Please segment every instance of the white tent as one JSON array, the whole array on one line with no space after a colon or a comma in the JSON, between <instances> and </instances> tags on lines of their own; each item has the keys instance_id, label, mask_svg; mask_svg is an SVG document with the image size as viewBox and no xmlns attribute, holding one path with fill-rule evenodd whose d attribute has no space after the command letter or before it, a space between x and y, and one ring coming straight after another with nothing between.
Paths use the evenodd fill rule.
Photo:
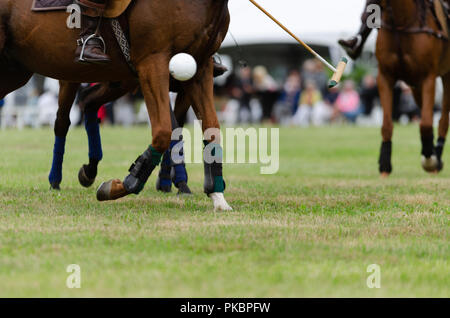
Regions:
<instances>
[{"instance_id":1,"label":"white tent","mask_svg":"<svg viewBox=\"0 0 450 318\"><path fill-rule=\"evenodd\" d=\"M365 0L257 0L262 6L289 28L304 41L311 44L331 47L336 45L338 38L354 34L358 30L360 23L360 17L365 4ZM287 34L247 0L230 0L229 6L231 15L230 31L240 45L267 43L290 43L294 41ZM222 46L227 47L236 45L229 33Z\"/></svg>"}]
</instances>

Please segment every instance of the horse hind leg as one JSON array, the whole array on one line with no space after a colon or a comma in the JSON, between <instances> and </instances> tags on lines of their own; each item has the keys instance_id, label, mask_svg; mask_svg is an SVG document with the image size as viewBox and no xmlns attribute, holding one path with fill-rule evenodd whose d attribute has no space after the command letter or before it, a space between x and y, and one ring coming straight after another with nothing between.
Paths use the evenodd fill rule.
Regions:
<instances>
[{"instance_id":1,"label":"horse hind leg","mask_svg":"<svg viewBox=\"0 0 450 318\"><path fill-rule=\"evenodd\" d=\"M66 138L71 123L70 120L70 112L78 90L80 85L81 84L62 81L60 83L60 88L58 104L59 104L57 115L54 128L55 140L53 154L52 166L48 178L51 188L55 190L60 190L60 185L62 181L62 169L65 150Z\"/></svg>"},{"instance_id":2,"label":"horse hind leg","mask_svg":"<svg viewBox=\"0 0 450 318\"><path fill-rule=\"evenodd\" d=\"M233 210L224 197L225 185L222 168L223 158L223 152L220 143L220 127L216 112L214 105L213 90L213 64L212 59L200 68L197 74L197 79L192 82L185 85L184 89L189 95L192 102L192 106L197 115L202 121L203 130L205 139L204 142L205 146L204 151L204 171L205 175L204 190L205 194L213 201L214 210L227 211Z\"/></svg>"},{"instance_id":3,"label":"horse hind leg","mask_svg":"<svg viewBox=\"0 0 450 318\"><path fill-rule=\"evenodd\" d=\"M431 173L436 173L439 169L439 165L434 144L433 118L434 114L433 110L435 99L435 94L436 76L429 75L423 82L420 88L422 91L422 101L421 118L420 129L422 145L422 166L425 171Z\"/></svg>"},{"instance_id":4,"label":"horse hind leg","mask_svg":"<svg viewBox=\"0 0 450 318\"><path fill-rule=\"evenodd\" d=\"M89 163L82 165L79 171L78 176L79 183L84 187L88 188L94 183L98 172L98 163L102 160L103 155L100 131L98 115L98 111L101 106L105 104L113 101L125 95L130 90L128 87L124 87L119 83L103 83L84 89L80 94L80 103L81 107L84 111L85 129L88 137L89 153Z\"/></svg>"},{"instance_id":5,"label":"horse hind leg","mask_svg":"<svg viewBox=\"0 0 450 318\"><path fill-rule=\"evenodd\" d=\"M442 156L448 132L449 126L450 99L450 74L443 76L442 79L444 88L444 92L442 106L442 111L441 118L439 122L439 126L438 137L436 148L436 154L438 161L438 171L441 172L444 166L442 159Z\"/></svg>"},{"instance_id":6,"label":"horse hind leg","mask_svg":"<svg viewBox=\"0 0 450 318\"><path fill-rule=\"evenodd\" d=\"M378 78L379 89L381 104L383 109L382 142L379 160L379 171L382 177L388 177L392 172L392 162L391 164L392 148L393 122L392 119L393 97L393 89L395 82L393 78L386 74L380 71Z\"/></svg>"}]
</instances>

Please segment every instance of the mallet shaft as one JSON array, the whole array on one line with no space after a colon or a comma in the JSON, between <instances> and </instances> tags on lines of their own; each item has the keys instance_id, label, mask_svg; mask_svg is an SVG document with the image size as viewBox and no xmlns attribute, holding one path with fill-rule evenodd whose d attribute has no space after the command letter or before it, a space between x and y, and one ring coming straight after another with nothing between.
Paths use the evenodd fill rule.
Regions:
<instances>
[{"instance_id":1,"label":"mallet shaft","mask_svg":"<svg viewBox=\"0 0 450 318\"><path fill-rule=\"evenodd\" d=\"M277 24L300 44L304 47L312 54L331 70L335 73L336 73L337 69L333 66L316 52L309 46L300 39L292 32L261 6L254 0L248 0Z\"/></svg>"}]
</instances>

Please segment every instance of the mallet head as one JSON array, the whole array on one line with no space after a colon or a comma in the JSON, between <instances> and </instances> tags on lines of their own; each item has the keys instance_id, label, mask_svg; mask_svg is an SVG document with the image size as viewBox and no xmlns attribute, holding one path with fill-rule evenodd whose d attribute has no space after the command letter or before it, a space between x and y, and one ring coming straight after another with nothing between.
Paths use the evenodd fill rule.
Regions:
<instances>
[{"instance_id":1,"label":"mallet head","mask_svg":"<svg viewBox=\"0 0 450 318\"><path fill-rule=\"evenodd\" d=\"M334 73L332 78L329 83L329 88L332 88L338 85L344 73L348 62L347 58L343 57L339 63L336 69L336 72Z\"/></svg>"}]
</instances>

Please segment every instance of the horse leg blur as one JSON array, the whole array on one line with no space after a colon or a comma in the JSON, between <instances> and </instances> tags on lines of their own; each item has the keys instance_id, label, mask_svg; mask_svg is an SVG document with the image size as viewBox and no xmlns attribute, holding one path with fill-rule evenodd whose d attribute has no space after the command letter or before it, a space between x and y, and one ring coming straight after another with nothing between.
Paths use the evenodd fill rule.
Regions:
<instances>
[{"instance_id":1,"label":"horse leg blur","mask_svg":"<svg viewBox=\"0 0 450 318\"><path fill-rule=\"evenodd\" d=\"M84 89L80 94L80 103L81 107L84 111L85 120L85 128L88 137L89 153L89 164L85 164L79 169L78 177L80 184L85 187L90 187L95 181L98 171L98 163L102 160L103 156L100 131L98 113L99 108L106 103L111 102L125 95L130 90L121 86L120 83L103 83Z\"/></svg>"},{"instance_id":2,"label":"horse leg blur","mask_svg":"<svg viewBox=\"0 0 450 318\"><path fill-rule=\"evenodd\" d=\"M380 99L383 110L382 138L382 142L379 160L379 171L382 177L388 177L392 172L392 166L391 162L392 150L393 123L392 119L393 99L393 88L395 84L395 80L391 77L380 70L378 80Z\"/></svg>"},{"instance_id":3,"label":"horse leg blur","mask_svg":"<svg viewBox=\"0 0 450 318\"><path fill-rule=\"evenodd\" d=\"M224 196L225 184L222 167L223 159L223 152L220 143L220 127L216 112L214 105L213 86L213 63L211 59L201 68L192 82L185 87L185 91L188 92L194 109L198 116L202 121L202 127L204 134L204 168L205 176L204 191L213 201L215 210L228 211L232 209L226 201Z\"/></svg>"},{"instance_id":4,"label":"horse leg blur","mask_svg":"<svg viewBox=\"0 0 450 318\"><path fill-rule=\"evenodd\" d=\"M439 127L437 144L435 149L438 162L438 171L442 170L444 166L442 159L442 156L448 132L449 126L450 99L450 74L448 74L442 77L444 89L442 107L442 111L441 118L439 123Z\"/></svg>"},{"instance_id":5,"label":"horse leg blur","mask_svg":"<svg viewBox=\"0 0 450 318\"><path fill-rule=\"evenodd\" d=\"M66 137L71 123L70 120L70 112L78 90L80 85L81 84L60 81L60 87L57 116L55 122L54 128L55 140L53 152L53 157L51 170L48 178L51 188L55 190L60 190L60 185L62 181L62 169L65 150Z\"/></svg>"},{"instance_id":6,"label":"horse leg blur","mask_svg":"<svg viewBox=\"0 0 450 318\"><path fill-rule=\"evenodd\" d=\"M117 179L106 182L101 185L97 192L97 199L100 201L115 200L130 194L139 194L143 189L148 179L153 171L160 163L163 154L170 146L172 132L170 112L169 107L169 72L167 71L169 62L169 57L164 54L157 54L149 57L137 66L141 86L144 96L150 118L152 130L152 142L148 149L136 160L129 170L130 174L125 178L123 182Z\"/></svg>"},{"instance_id":7,"label":"horse leg blur","mask_svg":"<svg viewBox=\"0 0 450 318\"><path fill-rule=\"evenodd\" d=\"M434 145L433 118L434 113L433 111L435 100L435 92L436 76L430 74L422 83L421 87L422 95L421 119L420 128L422 147L422 167L427 172L434 173L438 171L438 161Z\"/></svg>"}]
</instances>

